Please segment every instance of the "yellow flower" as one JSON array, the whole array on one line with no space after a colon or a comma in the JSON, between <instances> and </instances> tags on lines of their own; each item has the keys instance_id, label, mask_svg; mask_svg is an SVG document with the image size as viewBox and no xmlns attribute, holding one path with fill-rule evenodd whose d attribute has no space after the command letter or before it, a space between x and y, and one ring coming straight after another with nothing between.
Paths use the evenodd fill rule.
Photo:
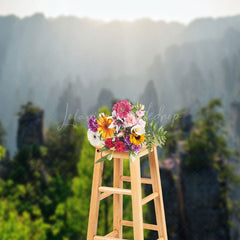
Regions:
<instances>
[{"instance_id":1,"label":"yellow flower","mask_svg":"<svg viewBox=\"0 0 240 240\"><path fill-rule=\"evenodd\" d=\"M104 115L97 120L98 126L99 124L98 130L102 137L103 138L112 138L115 131L115 128L109 128L110 125L113 121L113 119L108 119L107 116Z\"/></svg>"},{"instance_id":2,"label":"yellow flower","mask_svg":"<svg viewBox=\"0 0 240 240\"><path fill-rule=\"evenodd\" d=\"M145 134L139 135L138 135L135 133L131 133L130 135L130 139L131 143L136 144L134 145L139 145L144 142L145 138L146 139L144 135Z\"/></svg>"}]
</instances>

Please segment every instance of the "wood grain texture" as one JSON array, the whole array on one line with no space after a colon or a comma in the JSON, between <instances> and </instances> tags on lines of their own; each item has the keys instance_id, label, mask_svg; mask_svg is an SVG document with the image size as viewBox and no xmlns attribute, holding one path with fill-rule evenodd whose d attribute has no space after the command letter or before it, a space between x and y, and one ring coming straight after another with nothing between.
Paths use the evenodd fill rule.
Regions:
<instances>
[{"instance_id":1,"label":"wood grain texture","mask_svg":"<svg viewBox=\"0 0 240 240\"><path fill-rule=\"evenodd\" d=\"M121 223L123 212L123 195L121 194L114 194L113 197L113 230L116 230L117 232L117 233L116 237L121 238L122 238L122 227ZM113 187L116 188L123 188L123 182L121 181L121 177L123 174L123 159L116 159L115 157L114 162L114 166Z\"/></svg>"},{"instance_id":2,"label":"wood grain texture","mask_svg":"<svg viewBox=\"0 0 240 240\"><path fill-rule=\"evenodd\" d=\"M149 156L149 161L151 177L153 182L152 186L153 192L158 192L159 194L159 196L155 198L154 197L155 212L156 216L156 220L158 227L158 235L159 239L163 238L164 240L168 240L166 226L165 214L163 202L162 190L160 176L158 159L157 152L157 148L155 147L154 146L153 150Z\"/></svg>"},{"instance_id":3,"label":"wood grain texture","mask_svg":"<svg viewBox=\"0 0 240 240\"><path fill-rule=\"evenodd\" d=\"M141 178L141 183L146 184L152 184L152 182L151 178ZM131 182L131 177L129 176L122 176L121 179L122 181L127 182Z\"/></svg>"},{"instance_id":4,"label":"wood grain texture","mask_svg":"<svg viewBox=\"0 0 240 240\"><path fill-rule=\"evenodd\" d=\"M123 176L123 159L128 158L128 153L120 153L114 152L113 169L113 187L109 187L101 186L103 169L103 161L94 165L91 200L89 214L88 231L87 240L123 240L122 226L126 226L133 227L134 236L134 240L144 240L143 230L146 229L158 231L159 236L158 240L168 240L167 235L166 224L160 176L156 145L155 144L149 156L149 161L151 178L141 178L140 165L140 156L148 154L147 148L143 147L140 153L134 162L130 162L130 176ZM99 208L100 200L103 199L113 194L113 231L105 236L97 236L97 231ZM152 224L143 223L142 205L152 200L154 200L156 220L157 224L156 225ZM132 195L132 207L133 221L129 221L123 220L123 195ZM142 199L142 191L141 184L152 184L153 193ZM103 156L109 153L109 151L100 152L96 148L95 157L95 162ZM123 189L123 181L131 182L131 189Z\"/></svg>"},{"instance_id":5,"label":"wood grain texture","mask_svg":"<svg viewBox=\"0 0 240 240\"><path fill-rule=\"evenodd\" d=\"M94 236L95 236L97 232L98 218L99 212L100 196L99 187L101 186L102 180L103 166L103 162L99 162L101 163L94 164L93 177L92 186L91 199L89 215L88 227L87 240L94 240ZM102 157L102 154L100 153L96 150L95 155L95 162Z\"/></svg>"},{"instance_id":6,"label":"wood grain texture","mask_svg":"<svg viewBox=\"0 0 240 240\"><path fill-rule=\"evenodd\" d=\"M94 240L128 240L126 239L115 238L109 237L107 237L103 236L105 237L101 236L96 236L95 235Z\"/></svg>"},{"instance_id":7,"label":"wood grain texture","mask_svg":"<svg viewBox=\"0 0 240 240\"><path fill-rule=\"evenodd\" d=\"M132 193L132 204L133 220L133 224L134 240L144 240L143 229L143 222L142 203L142 192L141 187L140 162L140 158L137 157L134 162L130 162L131 185Z\"/></svg>"},{"instance_id":8,"label":"wood grain texture","mask_svg":"<svg viewBox=\"0 0 240 240\"><path fill-rule=\"evenodd\" d=\"M149 195L143 199L142 200L142 205L146 204L147 203L160 195L159 194L158 192L155 192Z\"/></svg>"},{"instance_id":9,"label":"wood grain texture","mask_svg":"<svg viewBox=\"0 0 240 240\"><path fill-rule=\"evenodd\" d=\"M143 223L143 228L145 229L157 231L158 230L158 226L153 224L151 224ZM121 224L124 226L133 227L133 221L122 220Z\"/></svg>"},{"instance_id":10,"label":"wood grain texture","mask_svg":"<svg viewBox=\"0 0 240 240\"><path fill-rule=\"evenodd\" d=\"M128 195L132 195L132 191L128 189L117 188L109 187L99 187L99 191L102 192L110 193L115 194L121 194Z\"/></svg>"},{"instance_id":11,"label":"wood grain texture","mask_svg":"<svg viewBox=\"0 0 240 240\"><path fill-rule=\"evenodd\" d=\"M115 230L111 232L104 236L105 237L117 237L115 236L119 233Z\"/></svg>"}]
</instances>

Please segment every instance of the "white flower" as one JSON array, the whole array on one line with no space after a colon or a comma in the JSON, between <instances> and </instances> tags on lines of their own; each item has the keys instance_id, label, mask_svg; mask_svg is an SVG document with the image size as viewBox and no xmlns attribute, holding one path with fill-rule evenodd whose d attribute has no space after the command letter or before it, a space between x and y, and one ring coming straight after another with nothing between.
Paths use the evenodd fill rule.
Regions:
<instances>
[{"instance_id":1,"label":"white flower","mask_svg":"<svg viewBox=\"0 0 240 240\"><path fill-rule=\"evenodd\" d=\"M106 115L103 113L99 113L99 118L104 117Z\"/></svg>"},{"instance_id":2,"label":"white flower","mask_svg":"<svg viewBox=\"0 0 240 240\"><path fill-rule=\"evenodd\" d=\"M87 134L88 138L88 139L91 145L96 146L103 144L103 141L100 140L100 133L98 132L94 132L89 129L88 130Z\"/></svg>"},{"instance_id":3,"label":"white flower","mask_svg":"<svg viewBox=\"0 0 240 240\"><path fill-rule=\"evenodd\" d=\"M109 128L115 128L117 132L118 132L123 124L123 120L118 116L117 117L116 112L115 109L112 113L112 116L111 116L107 118L113 119L113 121L109 126Z\"/></svg>"},{"instance_id":4,"label":"white flower","mask_svg":"<svg viewBox=\"0 0 240 240\"><path fill-rule=\"evenodd\" d=\"M140 105L140 110L143 111L145 106L141 104Z\"/></svg>"},{"instance_id":5,"label":"white flower","mask_svg":"<svg viewBox=\"0 0 240 240\"><path fill-rule=\"evenodd\" d=\"M112 113L112 117L115 118L113 117L117 117L115 109Z\"/></svg>"},{"instance_id":6,"label":"white flower","mask_svg":"<svg viewBox=\"0 0 240 240\"><path fill-rule=\"evenodd\" d=\"M123 137L125 133L126 132L120 131L121 132L117 133L117 137Z\"/></svg>"},{"instance_id":7,"label":"white flower","mask_svg":"<svg viewBox=\"0 0 240 240\"><path fill-rule=\"evenodd\" d=\"M135 132L136 134L141 135L145 134L145 127L141 125L134 125L136 126L132 127L131 132Z\"/></svg>"},{"instance_id":8,"label":"white flower","mask_svg":"<svg viewBox=\"0 0 240 240\"><path fill-rule=\"evenodd\" d=\"M108 128L112 128L116 127L114 121L108 126Z\"/></svg>"}]
</instances>

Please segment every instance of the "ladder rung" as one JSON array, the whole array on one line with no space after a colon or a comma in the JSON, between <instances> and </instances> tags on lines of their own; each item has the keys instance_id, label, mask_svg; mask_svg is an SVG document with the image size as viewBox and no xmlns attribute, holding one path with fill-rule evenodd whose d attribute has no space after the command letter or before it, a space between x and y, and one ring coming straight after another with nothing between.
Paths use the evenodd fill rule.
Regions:
<instances>
[{"instance_id":1,"label":"ladder rung","mask_svg":"<svg viewBox=\"0 0 240 240\"><path fill-rule=\"evenodd\" d=\"M117 233L118 235L118 231L117 230L113 230L113 231L103 237L114 237Z\"/></svg>"},{"instance_id":2,"label":"ladder rung","mask_svg":"<svg viewBox=\"0 0 240 240\"><path fill-rule=\"evenodd\" d=\"M152 184L152 179L150 178L141 178L141 183L146 184ZM121 176L121 180L127 182L131 182L131 177L127 176Z\"/></svg>"},{"instance_id":3,"label":"ladder rung","mask_svg":"<svg viewBox=\"0 0 240 240\"><path fill-rule=\"evenodd\" d=\"M145 229L158 231L158 229L159 229L157 225L150 224L144 223L143 224L143 228ZM121 220L121 225L124 226L133 227L133 221Z\"/></svg>"},{"instance_id":4,"label":"ladder rung","mask_svg":"<svg viewBox=\"0 0 240 240\"><path fill-rule=\"evenodd\" d=\"M159 196L160 195L156 192L153 193L149 195L143 199L142 200L142 205L146 204L147 203L155 198Z\"/></svg>"},{"instance_id":5,"label":"ladder rung","mask_svg":"<svg viewBox=\"0 0 240 240\"><path fill-rule=\"evenodd\" d=\"M132 191L128 189L117 188L109 187L99 187L99 191L102 192L104 192L114 194L121 194L128 195L132 195Z\"/></svg>"},{"instance_id":6,"label":"ladder rung","mask_svg":"<svg viewBox=\"0 0 240 240\"><path fill-rule=\"evenodd\" d=\"M105 192L101 194L100 195L100 200L102 200L106 198L107 197L111 196L112 194L113 193Z\"/></svg>"},{"instance_id":7,"label":"ladder rung","mask_svg":"<svg viewBox=\"0 0 240 240\"><path fill-rule=\"evenodd\" d=\"M109 238L104 236L96 236L95 235L94 240L128 240L126 239L115 238L109 237Z\"/></svg>"}]
</instances>

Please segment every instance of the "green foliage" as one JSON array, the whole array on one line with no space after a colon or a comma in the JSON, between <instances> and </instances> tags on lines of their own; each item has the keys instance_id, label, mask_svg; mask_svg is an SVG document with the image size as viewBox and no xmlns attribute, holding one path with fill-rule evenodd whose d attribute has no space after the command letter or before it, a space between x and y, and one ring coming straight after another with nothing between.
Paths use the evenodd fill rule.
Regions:
<instances>
[{"instance_id":1,"label":"green foliage","mask_svg":"<svg viewBox=\"0 0 240 240\"><path fill-rule=\"evenodd\" d=\"M85 138L78 164L78 176L74 177L71 186L71 195L64 201L58 204L55 212L51 218L53 223L51 239L62 239L63 236L67 239L86 239L88 223L88 217L90 204L92 180L95 154L95 148L91 145L86 136ZM109 197L101 201L100 208L98 230L98 235L104 235L112 231L112 216L113 212L112 197ZM109 161L104 161L104 170L103 174L102 185L107 186L111 186L113 179L113 162ZM124 204L126 210L125 215L129 218L131 214L131 203L125 201ZM124 167L124 169L129 175L129 165ZM132 237L131 232L127 232L130 240Z\"/></svg>"},{"instance_id":2,"label":"green foliage","mask_svg":"<svg viewBox=\"0 0 240 240\"><path fill-rule=\"evenodd\" d=\"M86 137L85 137L81 154L79 160L77 168L78 172L78 176L73 179L71 189L72 194L65 201L58 204L55 212L51 219L54 222L52 230L52 239L61 239L61 236L71 239L85 239L86 235L88 219L88 213L90 204L91 188L93 168L94 160L95 150L90 144Z\"/></svg>"},{"instance_id":3,"label":"green foliage","mask_svg":"<svg viewBox=\"0 0 240 240\"><path fill-rule=\"evenodd\" d=\"M19 215L13 204L10 202L5 200L1 200L0 203L0 239L3 240L30 240L28 239L37 240L43 240L47 239L46 233L49 227L49 225L44 223L42 217L34 219L36 220L31 220L31 217L28 212L23 212L22 215Z\"/></svg>"},{"instance_id":4,"label":"green foliage","mask_svg":"<svg viewBox=\"0 0 240 240\"><path fill-rule=\"evenodd\" d=\"M51 126L47 134L47 144L44 146L27 146L21 149L10 162L10 172L6 181L0 180L0 201L8 201L8 205L11 204L15 209L8 210L14 214L14 221L16 222L20 237L16 239L65 239L69 236L79 236L79 225L75 224L74 230L70 226L74 227L71 221L76 208L82 209L78 202L81 197L75 195L71 188L75 181L74 177L78 176L77 166L83 145L83 142L86 137L86 129L81 125L74 125L70 124L59 132L56 126ZM67 220L59 231L63 217L61 215L61 206L65 206L66 212ZM25 232L25 238L22 238L21 231ZM24 220L24 224L18 224L19 220ZM5 234L0 227L0 235ZM6 235L8 239L15 239L11 236ZM81 221L78 217L76 223ZM27 216L26 221L23 216Z\"/></svg>"},{"instance_id":5,"label":"green foliage","mask_svg":"<svg viewBox=\"0 0 240 240\"><path fill-rule=\"evenodd\" d=\"M20 117L27 113L34 114L40 111L40 108L36 106L30 101L28 102L24 105L21 105L20 111L16 114Z\"/></svg>"},{"instance_id":6,"label":"green foliage","mask_svg":"<svg viewBox=\"0 0 240 240\"><path fill-rule=\"evenodd\" d=\"M0 145L0 162L5 156L5 152L6 152L4 147Z\"/></svg>"},{"instance_id":7,"label":"green foliage","mask_svg":"<svg viewBox=\"0 0 240 240\"><path fill-rule=\"evenodd\" d=\"M149 153L150 153L155 142L156 143L161 147L165 144L167 138L166 137L167 131L165 131L163 127L158 128L157 123L153 119L149 125L147 125L147 131L145 135L146 139L146 145Z\"/></svg>"},{"instance_id":8,"label":"green foliage","mask_svg":"<svg viewBox=\"0 0 240 240\"><path fill-rule=\"evenodd\" d=\"M177 142L175 133L173 131L169 131L168 129L167 134L167 139L166 144L164 148L164 153L166 157L172 156L171 155L171 154L176 152L177 148Z\"/></svg>"},{"instance_id":9,"label":"green foliage","mask_svg":"<svg viewBox=\"0 0 240 240\"><path fill-rule=\"evenodd\" d=\"M233 213L238 216L240 215L239 206L237 202L232 200L230 195L233 185L240 187L240 177L235 174L234 167L226 163L226 159L234 155L240 157L238 152L229 150L227 145L224 116L218 109L221 107L221 102L218 98L214 100L210 101L208 105L201 108L197 114L197 118L195 122L195 127L190 136L187 140L186 148L187 152L187 156L186 167L190 170L198 170L202 168L212 167L216 169L218 173L218 180L221 184L221 191L222 199L224 199L226 206L221 207L226 208L231 215Z\"/></svg>"},{"instance_id":10,"label":"green foliage","mask_svg":"<svg viewBox=\"0 0 240 240\"><path fill-rule=\"evenodd\" d=\"M131 103L132 108L131 110L135 115L136 113L136 112L143 109L143 105L138 102L135 104Z\"/></svg>"},{"instance_id":11,"label":"green foliage","mask_svg":"<svg viewBox=\"0 0 240 240\"><path fill-rule=\"evenodd\" d=\"M59 131L56 124L52 124L49 128L46 135L46 144L47 152L46 165L51 176L55 176L59 175L64 176L69 179L77 175L77 170L76 168L81 151L84 138L86 134L86 130L84 126L74 124L73 119L69 121L68 125L63 128Z\"/></svg>"},{"instance_id":12,"label":"green foliage","mask_svg":"<svg viewBox=\"0 0 240 240\"><path fill-rule=\"evenodd\" d=\"M99 108L98 113L104 113L106 115L110 116L111 114L111 112L107 106L101 106L103 107Z\"/></svg>"},{"instance_id":13,"label":"green foliage","mask_svg":"<svg viewBox=\"0 0 240 240\"><path fill-rule=\"evenodd\" d=\"M10 171L6 180L0 179L0 239L7 240L23 240L27 239L40 240L50 239L55 240L65 240L86 239L94 162L95 148L91 146L87 138L86 129L82 124L76 125L71 118L68 124L59 131L56 125L51 125L47 132L45 145L40 147L35 145L22 148L10 161ZM228 194L232 185L224 182L240 185L240 178L233 173L234 169L223 162L219 164L219 158L223 159L228 157L231 153L227 147L224 128L224 119L221 113L217 110L221 105L220 100L214 100L200 110L195 123L194 129L189 138L182 134L181 123L179 119L173 124L167 125L168 135L167 149L170 153L175 149L177 140L186 139L188 152L187 167L192 170L199 169L203 167L214 166L218 171L218 176L221 183L221 192L226 199L230 199ZM112 196L101 201L100 208L98 231L98 235L104 235L112 231L113 211ZM158 128L157 124L153 121L147 124L147 134L146 134L149 150L154 141L161 145L166 142L166 132L162 127ZM113 161L105 161L102 184L106 186L112 186L113 166ZM132 221L132 209L131 198L124 197L124 218ZM228 201L228 209L237 214L240 205L235 202ZM124 238L133 239L133 233L131 228L124 228ZM124 160L124 175L129 175L129 160ZM109 110L105 107L98 110L106 114L110 114ZM143 209L144 214L151 209L147 204ZM124 183L124 188L129 188L131 183ZM146 112L143 118L146 122L148 118ZM0 145L0 155L4 150ZM140 110L140 104L134 111ZM145 237L149 233L145 231Z\"/></svg>"},{"instance_id":14,"label":"green foliage","mask_svg":"<svg viewBox=\"0 0 240 240\"><path fill-rule=\"evenodd\" d=\"M6 132L0 120L0 145L4 145L4 137L6 134Z\"/></svg>"},{"instance_id":15,"label":"green foliage","mask_svg":"<svg viewBox=\"0 0 240 240\"><path fill-rule=\"evenodd\" d=\"M188 155L186 165L191 168L198 169L204 167L214 166L212 165L220 158L218 157L224 158L228 157L230 153L227 147L227 143L225 137L226 133L224 129L224 118L223 114L218 111L218 108L221 107L221 101L218 99L209 102L207 106L201 108L197 114L197 118L195 122L195 127L187 141L186 148Z\"/></svg>"},{"instance_id":16,"label":"green foliage","mask_svg":"<svg viewBox=\"0 0 240 240\"><path fill-rule=\"evenodd\" d=\"M107 160L111 161L109 160L112 160L113 156L113 152L110 153L101 158L97 161L96 160L96 164L103 161Z\"/></svg>"},{"instance_id":17,"label":"green foliage","mask_svg":"<svg viewBox=\"0 0 240 240\"><path fill-rule=\"evenodd\" d=\"M183 128L181 120L183 116L184 115L188 112L187 109L183 108L184 109L179 110L176 115L177 116L174 120L174 122L171 121L166 124L165 127L165 128L167 132L167 140L165 146L163 150L164 151L164 155L167 157L171 156L172 153L176 153L177 147L177 142L182 140L186 140L187 136L183 133Z\"/></svg>"}]
</instances>

